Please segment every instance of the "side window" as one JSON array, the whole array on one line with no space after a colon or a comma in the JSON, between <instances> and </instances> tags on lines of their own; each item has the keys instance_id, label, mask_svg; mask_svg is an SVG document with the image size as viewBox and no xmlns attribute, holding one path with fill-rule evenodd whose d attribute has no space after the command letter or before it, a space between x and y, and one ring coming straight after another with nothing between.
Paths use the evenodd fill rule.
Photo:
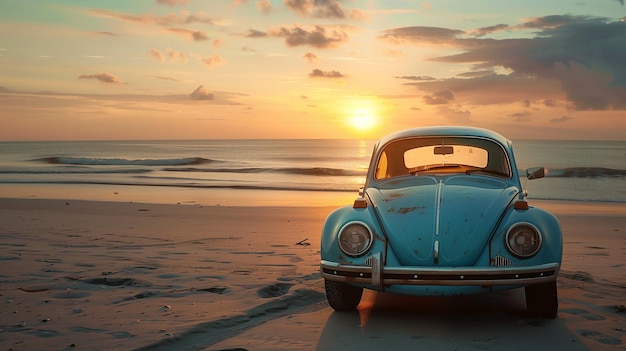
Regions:
<instances>
[{"instance_id":1,"label":"side window","mask_svg":"<svg viewBox=\"0 0 626 351\"><path fill-rule=\"evenodd\" d=\"M378 179L382 179L387 177L388 171L388 164L386 152L383 151L380 157L377 167L375 177Z\"/></svg>"}]
</instances>

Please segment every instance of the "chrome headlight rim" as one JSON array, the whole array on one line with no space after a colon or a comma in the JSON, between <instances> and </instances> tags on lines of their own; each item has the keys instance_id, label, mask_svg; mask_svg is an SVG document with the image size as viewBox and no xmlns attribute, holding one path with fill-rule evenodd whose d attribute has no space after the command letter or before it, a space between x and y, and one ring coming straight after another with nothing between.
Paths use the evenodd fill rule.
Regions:
<instances>
[{"instance_id":1,"label":"chrome headlight rim","mask_svg":"<svg viewBox=\"0 0 626 351\"><path fill-rule=\"evenodd\" d=\"M339 247L343 253L351 257L359 257L365 255L370 249L373 244L373 236L372 232L370 228L366 223L359 221L350 221L343 225L339 231L337 238ZM346 232L351 226L357 226L364 229L363 234L365 234L366 240L364 246L357 251L353 251L349 250L343 245L349 242L341 237L348 234Z\"/></svg>"},{"instance_id":2,"label":"chrome headlight rim","mask_svg":"<svg viewBox=\"0 0 626 351\"><path fill-rule=\"evenodd\" d=\"M534 224L527 222L519 222L512 225L507 231L505 237L505 244L509 252L516 257L521 258L530 258L538 253L542 246L543 236L540 230ZM522 253L514 249L511 245L511 235L515 233L515 230L521 228L519 227L524 227L528 228L534 232L536 240L535 244L535 248L531 251Z\"/></svg>"}]
</instances>

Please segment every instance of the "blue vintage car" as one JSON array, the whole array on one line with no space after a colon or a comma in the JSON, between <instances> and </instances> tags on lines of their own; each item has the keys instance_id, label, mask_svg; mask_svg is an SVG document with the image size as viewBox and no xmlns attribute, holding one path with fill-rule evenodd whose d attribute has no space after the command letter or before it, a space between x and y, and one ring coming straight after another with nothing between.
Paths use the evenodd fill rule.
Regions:
<instances>
[{"instance_id":1,"label":"blue vintage car","mask_svg":"<svg viewBox=\"0 0 626 351\"><path fill-rule=\"evenodd\" d=\"M490 130L464 127L430 127L405 130L387 136L376 143L364 187L353 204L335 210L326 218L321 239L321 271L329 304L336 310L356 309L364 288L392 293L425 296L442 296L481 293L524 287L528 312L535 316L553 318L557 315L558 303L556 282L562 257L562 236L558 220L550 213L527 203L520 177L531 179L543 177L544 169L540 167L526 170L521 175L516 166L511 141Z\"/></svg>"}]
</instances>

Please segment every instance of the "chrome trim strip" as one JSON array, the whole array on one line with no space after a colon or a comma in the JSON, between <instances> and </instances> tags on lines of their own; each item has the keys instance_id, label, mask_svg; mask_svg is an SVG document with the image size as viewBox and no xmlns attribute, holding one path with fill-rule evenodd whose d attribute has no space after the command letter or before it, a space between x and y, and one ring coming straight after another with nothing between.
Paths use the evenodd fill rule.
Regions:
<instances>
[{"instance_id":1,"label":"chrome trim strip","mask_svg":"<svg viewBox=\"0 0 626 351\"><path fill-rule=\"evenodd\" d=\"M396 284L407 285L434 285L467 286L514 285L533 284L556 281L559 269L559 263L551 263L532 267L479 267L434 268L420 267L383 267L380 278L381 285L392 285ZM321 274L324 279L368 285L374 281L373 274L379 272L374 272L370 266L342 265L327 261L322 261L320 267Z\"/></svg>"},{"instance_id":2,"label":"chrome trim strip","mask_svg":"<svg viewBox=\"0 0 626 351\"><path fill-rule=\"evenodd\" d=\"M439 236L440 224L440 223L441 204L442 200L443 180L441 179L437 185L436 196L437 198L436 203L435 224L435 236Z\"/></svg>"}]
</instances>

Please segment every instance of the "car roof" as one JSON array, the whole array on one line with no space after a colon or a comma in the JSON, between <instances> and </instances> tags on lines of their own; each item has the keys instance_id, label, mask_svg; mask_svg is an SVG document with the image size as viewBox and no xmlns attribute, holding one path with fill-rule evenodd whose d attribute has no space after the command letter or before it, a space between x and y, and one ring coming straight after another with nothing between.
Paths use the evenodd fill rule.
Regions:
<instances>
[{"instance_id":1,"label":"car roof","mask_svg":"<svg viewBox=\"0 0 626 351\"><path fill-rule=\"evenodd\" d=\"M510 140L499 134L493 131L481 128L458 126L433 126L429 127L421 127L403 130L390 134L380 139L377 146L382 146L393 140L415 137L440 136L446 136L459 137L466 136L487 138L495 141L508 148L511 144Z\"/></svg>"}]
</instances>

